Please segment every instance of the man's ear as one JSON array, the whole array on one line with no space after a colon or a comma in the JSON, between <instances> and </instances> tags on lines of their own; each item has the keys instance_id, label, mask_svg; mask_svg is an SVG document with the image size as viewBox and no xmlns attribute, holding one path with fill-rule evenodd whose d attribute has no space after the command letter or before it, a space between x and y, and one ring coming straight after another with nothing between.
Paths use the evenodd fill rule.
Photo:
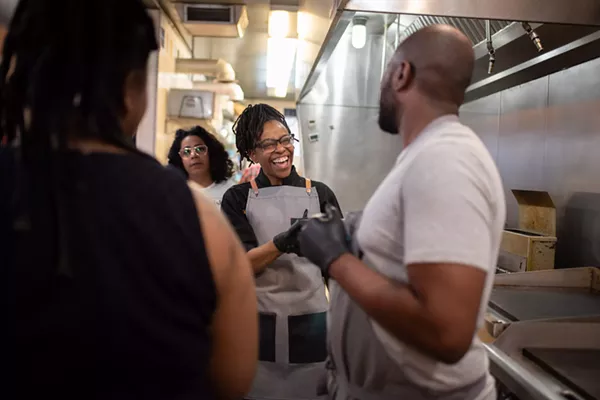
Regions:
<instances>
[{"instance_id":1,"label":"man's ear","mask_svg":"<svg viewBox=\"0 0 600 400\"><path fill-rule=\"evenodd\" d=\"M405 61L402 61L393 72L391 82L392 88L394 92L398 92L406 89L410 84L414 78L413 69L410 63Z\"/></svg>"}]
</instances>

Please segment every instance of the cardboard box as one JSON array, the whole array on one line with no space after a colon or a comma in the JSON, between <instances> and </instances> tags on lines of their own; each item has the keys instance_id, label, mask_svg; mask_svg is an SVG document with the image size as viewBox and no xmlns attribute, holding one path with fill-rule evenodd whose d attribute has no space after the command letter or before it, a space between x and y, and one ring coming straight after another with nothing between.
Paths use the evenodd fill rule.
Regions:
<instances>
[{"instance_id":1,"label":"cardboard box","mask_svg":"<svg viewBox=\"0 0 600 400\"><path fill-rule=\"evenodd\" d=\"M521 272L554 269L556 241L556 209L550 195L546 192L518 190L511 190L519 206L519 217L518 228L504 230L498 262L499 267L512 272Z\"/></svg>"}]
</instances>

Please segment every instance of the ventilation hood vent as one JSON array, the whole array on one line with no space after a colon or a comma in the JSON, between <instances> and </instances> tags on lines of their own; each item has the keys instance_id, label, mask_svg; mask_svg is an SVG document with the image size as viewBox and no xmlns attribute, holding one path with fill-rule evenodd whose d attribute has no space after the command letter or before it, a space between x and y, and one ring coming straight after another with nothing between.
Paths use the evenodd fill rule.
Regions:
<instances>
[{"instance_id":1,"label":"ventilation hood vent","mask_svg":"<svg viewBox=\"0 0 600 400\"><path fill-rule=\"evenodd\" d=\"M177 3L175 7L184 26L192 36L217 37L230 37L232 38L243 37L248 25L248 19L246 6L224 5L196 4L185 4Z\"/></svg>"},{"instance_id":2,"label":"ventilation hood vent","mask_svg":"<svg viewBox=\"0 0 600 400\"><path fill-rule=\"evenodd\" d=\"M185 7L185 15L184 22L194 22L217 23L234 23L234 7L229 6L209 6L189 5Z\"/></svg>"},{"instance_id":3,"label":"ventilation hood vent","mask_svg":"<svg viewBox=\"0 0 600 400\"><path fill-rule=\"evenodd\" d=\"M408 36L425 27L430 25L441 24L451 25L460 30L469 38L474 45L478 44L486 39L485 20L446 17L424 16L420 16L410 25L406 29L403 33L404 37ZM505 28L512 23L511 21L493 20L491 23L491 34L493 35Z\"/></svg>"},{"instance_id":4,"label":"ventilation hood vent","mask_svg":"<svg viewBox=\"0 0 600 400\"><path fill-rule=\"evenodd\" d=\"M218 82L227 83L235 82L236 78L235 72L230 64L221 59L211 60L213 59L184 59L178 58L176 60L175 69L177 73L206 75L208 77L214 77Z\"/></svg>"}]
</instances>

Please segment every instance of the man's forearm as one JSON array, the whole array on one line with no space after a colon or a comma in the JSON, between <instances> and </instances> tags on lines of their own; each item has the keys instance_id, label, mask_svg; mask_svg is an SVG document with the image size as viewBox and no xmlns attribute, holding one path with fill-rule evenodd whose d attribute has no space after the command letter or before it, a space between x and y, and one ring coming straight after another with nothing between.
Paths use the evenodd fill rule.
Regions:
<instances>
[{"instance_id":1,"label":"man's forearm","mask_svg":"<svg viewBox=\"0 0 600 400\"><path fill-rule=\"evenodd\" d=\"M251 263L253 270L255 274L259 274L265 270L267 266L277 259L282 253L275 247L273 241L270 241L258 247L252 249L247 252L247 255Z\"/></svg>"},{"instance_id":2,"label":"man's forearm","mask_svg":"<svg viewBox=\"0 0 600 400\"><path fill-rule=\"evenodd\" d=\"M408 285L394 282L367 266L354 256L346 253L330 265L329 274L367 314L394 336L403 342L436 359L445 358L440 353L440 348L443 348L443 338L438 327L430 316L426 308L420 301Z\"/></svg>"}]
</instances>

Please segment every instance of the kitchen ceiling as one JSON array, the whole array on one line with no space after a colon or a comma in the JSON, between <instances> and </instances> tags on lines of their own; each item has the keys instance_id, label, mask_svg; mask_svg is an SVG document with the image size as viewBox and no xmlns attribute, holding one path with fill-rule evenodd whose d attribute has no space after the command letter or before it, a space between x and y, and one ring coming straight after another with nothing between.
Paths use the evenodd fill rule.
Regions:
<instances>
[{"instance_id":1,"label":"kitchen ceiling","mask_svg":"<svg viewBox=\"0 0 600 400\"><path fill-rule=\"evenodd\" d=\"M236 78L244 91L246 98L263 98L270 97L266 87L267 69L267 49L269 13L272 6L290 6L297 9L300 21L306 32L305 36L299 39L297 61L291 75L287 100L295 100L297 91L301 88L316 58L328 30L330 22L329 15L333 0L213 0L172 0L168 1L156 0L162 4L175 24L189 40L190 46L194 48L194 57L208 59L223 59L232 65L236 73ZM175 7L181 3L194 4L214 4L243 5L247 6L248 26L243 38L207 37L192 37L182 23Z\"/></svg>"},{"instance_id":2,"label":"kitchen ceiling","mask_svg":"<svg viewBox=\"0 0 600 400\"><path fill-rule=\"evenodd\" d=\"M326 36L331 21L329 17L334 0L182 0L142 0L150 8L160 8L167 12L168 16L190 47L195 47L197 51L194 57L215 59L221 58L230 63L235 69L237 78L247 98L263 98L268 97L266 85L267 67L266 69L268 28L268 19L271 5L297 7L305 33L299 42L296 64L290 80L289 100L294 100L299 89L306 79ZM193 37L185 28L176 11L175 6L183 3L192 4L209 4L246 5L249 23L244 38ZM7 24L19 0L0 0L0 23Z\"/></svg>"}]
</instances>

